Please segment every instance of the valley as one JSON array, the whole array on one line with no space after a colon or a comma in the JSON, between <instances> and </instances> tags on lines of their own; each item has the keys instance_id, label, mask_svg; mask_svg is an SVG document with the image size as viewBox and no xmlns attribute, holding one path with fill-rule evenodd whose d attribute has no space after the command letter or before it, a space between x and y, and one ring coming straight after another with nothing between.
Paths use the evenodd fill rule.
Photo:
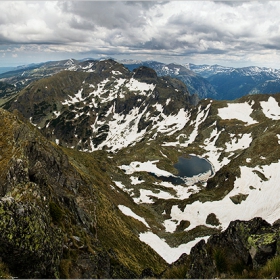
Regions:
<instances>
[{"instance_id":1,"label":"valley","mask_svg":"<svg viewBox=\"0 0 280 280\"><path fill-rule=\"evenodd\" d=\"M40 270L32 271L32 264L23 264L30 268L29 273L17 269L8 255L23 247L13 241L14 232L3 222L3 227L8 230L2 237L2 245L9 240L10 247L0 250L3 261L7 263L11 273L19 277L110 278L181 278L173 271L177 266L184 270L182 278L199 278L198 269L193 273L191 267L198 265L195 256L213 246L220 247L226 235L234 224L244 241L240 242L247 248L237 256L248 254L250 261L245 261L242 267L248 271L255 269L260 263L249 242L256 235L273 234L273 245L279 234L280 200L276 197L279 190L280 146L280 94L260 94L246 95L234 100L197 99L197 94L191 93L185 83L173 77L160 75L153 69L143 65L131 71L122 64L110 59L101 61L68 61L67 69L62 69L65 62L43 69L49 74L42 78L32 80L14 95L2 98L1 117L3 121L0 135L2 168L0 175L2 179L0 212L10 218L11 211L16 218L17 213L41 213L40 224L51 228L51 233L59 245L54 257L50 255L52 270L45 266L46 261L42 256L50 244L40 250ZM193 160L204 160L206 167L186 176L178 170L178 163L189 156ZM210 276L200 268L202 277L222 277L217 261ZM240 274L228 268L222 278L233 277ZM18 215L26 224L31 220L30 229L36 224L34 219ZM34 231L22 232L22 240L29 240ZM272 256L277 255L280 249L275 247ZM23 250L26 256L32 255L33 249L27 252ZM203 244L209 241L210 245L205 249ZM209 256L215 253L208 251Z\"/></svg>"}]
</instances>

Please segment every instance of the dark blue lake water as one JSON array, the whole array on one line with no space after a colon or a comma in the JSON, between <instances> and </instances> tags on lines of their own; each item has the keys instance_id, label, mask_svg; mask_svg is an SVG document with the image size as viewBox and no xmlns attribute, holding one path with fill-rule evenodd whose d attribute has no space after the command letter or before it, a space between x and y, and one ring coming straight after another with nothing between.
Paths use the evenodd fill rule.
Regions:
<instances>
[{"instance_id":1,"label":"dark blue lake water","mask_svg":"<svg viewBox=\"0 0 280 280\"><path fill-rule=\"evenodd\" d=\"M202 158L197 157L197 156L190 155L187 157L179 157L178 162L174 164L174 166L178 171L178 176L183 177L191 177L199 174L208 172L210 170L212 176L213 172L212 167L210 163L206 160Z\"/></svg>"},{"instance_id":2,"label":"dark blue lake water","mask_svg":"<svg viewBox=\"0 0 280 280\"><path fill-rule=\"evenodd\" d=\"M187 157L180 157L178 158L178 162L174 164L174 166L178 171L178 175L170 176L156 176L155 174L151 173L150 174L154 176L163 181L170 182L176 185L184 184L185 182L183 178L187 177L191 177L210 171L212 176L214 172L210 163L206 160L202 158L197 157L197 156L190 155Z\"/></svg>"}]
</instances>

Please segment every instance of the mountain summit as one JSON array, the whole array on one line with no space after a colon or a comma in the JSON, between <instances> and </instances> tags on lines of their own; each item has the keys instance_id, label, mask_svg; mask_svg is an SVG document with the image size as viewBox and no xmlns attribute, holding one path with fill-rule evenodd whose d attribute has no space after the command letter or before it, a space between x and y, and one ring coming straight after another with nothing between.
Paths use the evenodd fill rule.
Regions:
<instances>
[{"instance_id":1,"label":"mountain summit","mask_svg":"<svg viewBox=\"0 0 280 280\"><path fill-rule=\"evenodd\" d=\"M103 61L87 61L82 63L76 71L63 71L48 78L42 79L27 86L16 98L14 102L10 102L4 107L11 111L16 110L20 111L22 115L35 125L50 139L64 146L76 148L85 151L92 151L103 148L114 151L135 143L146 137L151 137L157 132L169 130L175 126L181 127L179 119L185 115L187 109L197 102L196 98L190 95L187 88L183 82L169 77L158 77L155 71L146 67L140 67L131 72L122 65L112 60Z\"/></svg>"}]
</instances>

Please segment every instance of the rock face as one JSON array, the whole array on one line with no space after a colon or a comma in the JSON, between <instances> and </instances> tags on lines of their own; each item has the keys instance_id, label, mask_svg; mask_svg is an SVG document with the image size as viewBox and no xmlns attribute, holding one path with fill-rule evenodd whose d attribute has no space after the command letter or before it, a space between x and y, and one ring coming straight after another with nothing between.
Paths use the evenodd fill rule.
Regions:
<instances>
[{"instance_id":1,"label":"rock face","mask_svg":"<svg viewBox=\"0 0 280 280\"><path fill-rule=\"evenodd\" d=\"M140 68L135 69L134 74L134 78L141 81L142 82L146 82L150 84L157 82L157 76L156 72L152 69L148 67L144 66L138 67Z\"/></svg>"}]
</instances>

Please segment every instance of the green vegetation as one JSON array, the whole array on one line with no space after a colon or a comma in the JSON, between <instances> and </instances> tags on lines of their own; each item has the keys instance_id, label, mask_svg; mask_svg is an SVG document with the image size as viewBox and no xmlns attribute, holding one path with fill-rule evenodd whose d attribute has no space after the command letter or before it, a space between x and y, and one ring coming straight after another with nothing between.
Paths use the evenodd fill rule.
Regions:
<instances>
[{"instance_id":1,"label":"green vegetation","mask_svg":"<svg viewBox=\"0 0 280 280\"><path fill-rule=\"evenodd\" d=\"M50 202L49 205L50 214L52 218L52 220L56 223L60 223L63 217L63 212L61 208L55 203L54 202Z\"/></svg>"},{"instance_id":2,"label":"green vegetation","mask_svg":"<svg viewBox=\"0 0 280 280\"><path fill-rule=\"evenodd\" d=\"M274 278L279 278L280 276L280 255L278 255L273 258L269 260L268 261L265 266L264 266L259 270L258 274L259 278L264 278L269 279Z\"/></svg>"},{"instance_id":3,"label":"green vegetation","mask_svg":"<svg viewBox=\"0 0 280 280\"><path fill-rule=\"evenodd\" d=\"M60 262L59 270L60 274L60 278L64 279L68 279L70 278L69 269L70 271L71 261L70 259L62 259Z\"/></svg>"},{"instance_id":4,"label":"green vegetation","mask_svg":"<svg viewBox=\"0 0 280 280\"><path fill-rule=\"evenodd\" d=\"M105 249L109 249L113 248L118 258L118 261L139 275L143 269L150 266L151 259L154 265L152 270L158 274L163 270L166 264L152 249L145 244L139 241L138 234L146 230L146 227L139 221L123 215L117 210L116 205L126 205L141 216L147 217L146 220L149 221L153 216L145 209L141 210L144 212L139 213L131 201L131 198L126 194L122 192L113 191L110 186L112 183L109 175L116 171L112 164L112 159L109 159L104 151L99 151L92 154L79 152L75 150L63 148L64 152L68 155L71 162L79 171L87 182L92 185L92 192L98 195L95 200L88 196L83 198L83 209L86 209L93 214L92 232ZM88 191L85 189L80 191L87 193Z\"/></svg>"},{"instance_id":5,"label":"green vegetation","mask_svg":"<svg viewBox=\"0 0 280 280\"><path fill-rule=\"evenodd\" d=\"M165 279L185 279L188 271L188 266L186 265L173 265L175 266L171 266L167 271L163 273L162 278Z\"/></svg>"},{"instance_id":6,"label":"green vegetation","mask_svg":"<svg viewBox=\"0 0 280 280\"><path fill-rule=\"evenodd\" d=\"M261 235L253 234L249 236L247 241L248 241L249 246L254 247L268 245L276 242L277 236L277 234L275 233L267 233L263 234L259 234Z\"/></svg>"},{"instance_id":7,"label":"green vegetation","mask_svg":"<svg viewBox=\"0 0 280 280\"><path fill-rule=\"evenodd\" d=\"M7 265L0 261L0 279L11 279L14 278L10 275Z\"/></svg>"},{"instance_id":8,"label":"green vegetation","mask_svg":"<svg viewBox=\"0 0 280 280\"><path fill-rule=\"evenodd\" d=\"M226 254L223 249L219 248L216 248L214 251L213 256L217 270L220 273L226 272L228 269L228 265L226 257Z\"/></svg>"}]
</instances>

